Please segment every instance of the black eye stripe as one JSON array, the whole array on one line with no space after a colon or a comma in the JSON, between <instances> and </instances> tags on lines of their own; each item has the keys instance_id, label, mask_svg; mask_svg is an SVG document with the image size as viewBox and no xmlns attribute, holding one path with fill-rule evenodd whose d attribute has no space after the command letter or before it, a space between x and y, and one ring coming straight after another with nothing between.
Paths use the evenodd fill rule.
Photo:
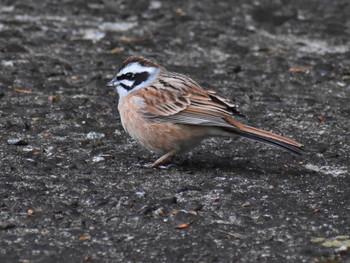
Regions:
<instances>
[{"instance_id":1,"label":"black eye stripe","mask_svg":"<svg viewBox=\"0 0 350 263\"><path fill-rule=\"evenodd\" d=\"M138 73L134 74L134 80L133 87L137 86L138 85L143 82L148 80L150 74L147 72L141 72L143 73Z\"/></svg>"},{"instance_id":2,"label":"black eye stripe","mask_svg":"<svg viewBox=\"0 0 350 263\"><path fill-rule=\"evenodd\" d=\"M124 74L120 76L117 76L117 80L123 80L128 79L126 76L126 74Z\"/></svg>"},{"instance_id":3,"label":"black eye stripe","mask_svg":"<svg viewBox=\"0 0 350 263\"><path fill-rule=\"evenodd\" d=\"M134 74L130 72L127 73L120 76L117 76L117 80L125 80L123 79L129 80L133 80L135 79L140 80L144 78L145 79L147 79L149 75L149 73L147 72L143 72Z\"/></svg>"},{"instance_id":4,"label":"black eye stripe","mask_svg":"<svg viewBox=\"0 0 350 263\"><path fill-rule=\"evenodd\" d=\"M148 72L135 73L135 74L134 74L130 72L126 73L116 77L117 80L120 81L120 85L125 89L128 90L130 90L137 86L143 82L148 80L150 75ZM125 83L122 83L123 80L132 81L133 81L131 86L129 86Z\"/></svg>"},{"instance_id":5,"label":"black eye stripe","mask_svg":"<svg viewBox=\"0 0 350 263\"><path fill-rule=\"evenodd\" d=\"M117 76L117 80L126 80L124 79L128 80L132 80L134 76L135 75L131 73L127 73L120 76Z\"/></svg>"}]
</instances>

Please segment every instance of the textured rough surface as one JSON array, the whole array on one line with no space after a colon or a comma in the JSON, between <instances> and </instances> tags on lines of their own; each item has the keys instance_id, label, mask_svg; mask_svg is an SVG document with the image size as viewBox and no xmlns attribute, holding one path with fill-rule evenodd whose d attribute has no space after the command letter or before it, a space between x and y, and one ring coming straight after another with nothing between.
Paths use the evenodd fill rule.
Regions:
<instances>
[{"instance_id":1,"label":"textured rough surface","mask_svg":"<svg viewBox=\"0 0 350 263\"><path fill-rule=\"evenodd\" d=\"M350 4L348 0L290 1L209 1L111 1L107 0L73 1L16 1L2 0L0 8L0 262L7 262L315 262L350 262L349 250L350 214L349 192L350 126ZM129 55L140 55L154 59L169 69L190 75L203 86L236 100L252 125L282 134L304 143L308 151L301 157L242 139L209 139L191 152L175 158L176 165L166 170L141 168L143 164L155 160L156 156L134 143L122 130L117 111L117 93L104 86L112 77L118 65Z\"/></svg>"}]
</instances>

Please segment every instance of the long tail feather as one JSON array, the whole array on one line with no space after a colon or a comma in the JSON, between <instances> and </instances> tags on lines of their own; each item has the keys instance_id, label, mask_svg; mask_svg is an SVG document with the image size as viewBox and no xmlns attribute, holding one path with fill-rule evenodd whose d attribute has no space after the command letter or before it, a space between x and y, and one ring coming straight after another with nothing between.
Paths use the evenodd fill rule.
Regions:
<instances>
[{"instance_id":1,"label":"long tail feather","mask_svg":"<svg viewBox=\"0 0 350 263\"><path fill-rule=\"evenodd\" d=\"M257 141L276 146L290 151L297 154L302 154L303 150L303 144L288 138L269 132L239 123L230 118L225 118L226 121L234 126L232 129L228 128L224 129L229 131L241 136Z\"/></svg>"}]
</instances>

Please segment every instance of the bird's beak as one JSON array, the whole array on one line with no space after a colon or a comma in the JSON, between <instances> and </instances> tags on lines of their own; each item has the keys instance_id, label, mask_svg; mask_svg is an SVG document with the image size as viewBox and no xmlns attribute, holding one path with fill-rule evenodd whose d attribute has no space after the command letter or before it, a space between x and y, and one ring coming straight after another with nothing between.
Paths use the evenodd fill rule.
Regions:
<instances>
[{"instance_id":1,"label":"bird's beak","mask_svg":"<svg viewBox=\"0 0 350 263\"><path fill-rule=\"evenodd\" d=\"M109 87L117 87L119 85L119 81L115 78L112 79L112 80L108 82L106 86Z\"/></svg>"}]
</instances>

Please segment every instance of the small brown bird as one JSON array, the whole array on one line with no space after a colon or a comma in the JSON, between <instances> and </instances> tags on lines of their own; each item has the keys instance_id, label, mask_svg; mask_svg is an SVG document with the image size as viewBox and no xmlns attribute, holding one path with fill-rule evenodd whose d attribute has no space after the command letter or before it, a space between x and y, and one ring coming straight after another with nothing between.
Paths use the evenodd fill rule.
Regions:
<instances>
[{"instance_id":1,"label":"small brown bird","mask_svg":"<svg viewBox=\"0 0 350 263\"><path fill-rule=\"evenodd\" d=\"M177 153L187 150L199 144L202 139L212 136L227 136L232 137L237 135L276 146L301 155L303 145L298 142L276 134L245 125L233 119L238 113L237 105L226 98L220 96L214 91L202 89L196 82L187 76L169 71L153 62L144 58L135 56L127 59L120 67L115 76L106 86L115 87L119 95L119 103L118 107L123 127L130 135L134 139L146 148L162 156L150 166L156 167L165 162Z\"/></svg>"}]
</instances>

